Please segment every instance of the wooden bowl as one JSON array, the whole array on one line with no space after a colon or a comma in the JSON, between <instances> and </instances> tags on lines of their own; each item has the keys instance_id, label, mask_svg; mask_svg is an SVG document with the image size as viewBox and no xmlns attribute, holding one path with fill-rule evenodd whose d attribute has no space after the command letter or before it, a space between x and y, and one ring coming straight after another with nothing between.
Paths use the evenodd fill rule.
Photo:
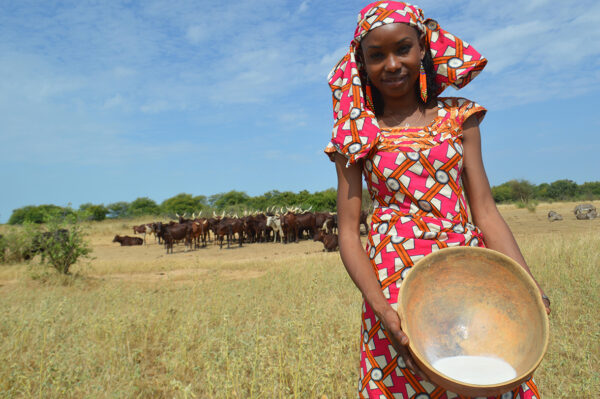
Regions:
<instances>
[{"instance_id":1,"label":"wooden bowl","mask_svg":"<svg viewBox=\"0 0 600 399\"><path fill-rule=\"evenodd\" d=\"M541 297L534 281L518 263L501 253L488 249L469 247L455 247L434 252L417 262L404 279L400 289L398 309L402 322L402 327L409 339L409 349L418 365L432 382L452 392L472 397L499 395L511 390L529 378L540 363L547 349L549 337L549 323ZM489 381L480 376L474 381L447 375L434 368L434 364L442 359L457 356L484 357L502 360L514 368L515 375L501 381Z\"/></svg>"}]
</instances>

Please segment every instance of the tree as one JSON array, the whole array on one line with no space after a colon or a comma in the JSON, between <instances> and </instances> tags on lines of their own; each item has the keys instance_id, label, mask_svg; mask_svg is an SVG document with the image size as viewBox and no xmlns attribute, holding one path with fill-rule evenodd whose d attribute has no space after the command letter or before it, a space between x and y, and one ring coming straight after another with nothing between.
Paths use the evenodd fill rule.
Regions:
<instances>
[{"instance_id":1,"label":"tree","mask_svg":"<svg viewBox=\"0 0 600 399\"><path fill-rule=\"evenodd\" d=\"M512 180L507 182L512 192L512 200L517 201L528 202L533 197L534 191L535 186L527 180Z\"/></svg>"},{"instance_id":2,"label":"tree","mask_svg":"<svg viewBox=\"0 0 600 399\"><path fill-rule=\"evenodd\" d=\"M31 223L42 224L54 218L64 218L74 213L72 209L68 207L65 208L50 204L34 206L27 206L14 210L9 219L8 223L12 225L27 223Z\"/></svg>"},{"instance_id":3,"label":"tree","mask_svg":"<svg viewBox=\"0 0 600 399\"><path fill-rule=\"evenodd\" d=\"M160 214L160 209L156 202L151 199L147 197L140 197L135 200L129 204L128 213L129 215L134 217L146 215L156 215Z\"/></svg>"},{"instance_id":4,"label":"tree","mask_svg":"<svg viewBox=\"0 0 600 399\"><path fill-rule=\"evenodd\" d=\"M551 183L548 189L548 194L549 198L556 200L561 200L574 199L578 194L579 189L578 185L574 181L567 179L562 179Z\"/></svg>"},{"instance_id":5,"label":"tree","mask_svg":"<svg viewBox=\"0 0 600 399\"><path fill-rule=\"evenodd\" d=\"M206 204L206 196L193 196L191 194L182 193L165 200L161 204L161 209L164 214L172 214L170 215L178 214L182 215L185 213L191 214L195 212L198 212L204 208Z\"/></svg>"},{"instance_id":6,"label":"tree","mask_svg":"<svg viewBox=\"0 0 600 399\"><path fill-rule=\"evenodd\" d=\"M80 205L79 212L80 217L84 220L96 221L100 221L105 220L107 215L109 211L103 204L97 205L90 203L85 203Z\"/></svg>"},{"instance_id":7,"label":"tree","mask_svg":"<svg viewBox=\"0 0 600 399\"><path fill-rule=\"evenodd\" d=\"M121 202L117 202L107 205L108 212L107 217L112 219L117 218L123 218L129 216L129 210L130 204L126 202L122 201Z\"/></svg>"},{"instance_id":8,"label":"tree","mask_svg":"<svg viewBox=\"0 0 600 399\"><path fill-rule=\"evenodd\" d=\"M245 192L243 192L233 190L226 193L215 194L209 198L209 203L218 210L226 210L224 209L242 205L248 205L250 198Z\"/></svg>"}]
</instances>

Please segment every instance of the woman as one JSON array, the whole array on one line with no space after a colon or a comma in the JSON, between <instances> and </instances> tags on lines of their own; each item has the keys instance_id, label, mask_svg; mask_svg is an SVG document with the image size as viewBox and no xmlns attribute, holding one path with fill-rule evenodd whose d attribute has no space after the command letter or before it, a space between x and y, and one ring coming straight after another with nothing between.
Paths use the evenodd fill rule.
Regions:
<instances>
[{"instance_id":1,"label":"woman","mask_svg":"<svg viewBox=\"0 0 600 399\"><path fill-rule=\"evenodd\" d=\"M379 1L366 6L360 13L358 25L349 51L332 71L328 79L333 95L335 125L332 139L325 151L336 164L338 179L338 218L340 253L346 269L364 297L362 317L360 375L358 394L360 398L453 398L457 396L425 380L407 350L408 338L402 331L400 320L395 308L400 284L406 272L417 260L434 251L451 246L469 245L486 247L508 254L530 272L510 230L498 212L492 197L481 156L479 124L487 111L479 105L463 98L436 98L446 86L464 87L484 68L487 61L471 46L445 31L434 20L424 20L421 9L401 2ZM359 235L359 218L361 206L362 172L376 207L365 253ZM540 398L535 383L530 380L500 398ZM469 222L465 194L469 201L473 224ZM540 288L540 292L549 313L549 301Z\"/></svg>"}]
</instances>

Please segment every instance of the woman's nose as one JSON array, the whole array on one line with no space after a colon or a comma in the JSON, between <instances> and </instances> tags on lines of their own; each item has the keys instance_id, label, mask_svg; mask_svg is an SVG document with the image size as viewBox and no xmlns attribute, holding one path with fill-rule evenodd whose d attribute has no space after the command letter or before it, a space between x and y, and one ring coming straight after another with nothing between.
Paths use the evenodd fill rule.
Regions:
<instances>
[{"instance_id":1,"label":"woman's nose","mask_svg":"<svg viewBox=\"0 0 600 399\"><path fill-rule=\"evenodd\" d=\"M395 55L392 54L387 57L385 62L384 67L388 72L392 72L397 70L400 68L401 64Z\"/></svg>"}]
</instances>

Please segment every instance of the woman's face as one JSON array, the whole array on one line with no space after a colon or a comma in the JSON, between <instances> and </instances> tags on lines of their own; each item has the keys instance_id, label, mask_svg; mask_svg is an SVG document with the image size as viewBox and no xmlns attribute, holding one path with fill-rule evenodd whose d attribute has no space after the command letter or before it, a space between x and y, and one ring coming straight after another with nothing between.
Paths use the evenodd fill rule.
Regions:
<instances>
[{"instance_id":1,"label":"woman's face","mask_svg":"<svg viewBox=\"0 0 600 399\"><path fill-rule=\"evenodd\" d=\"M419 67L425 51L418 33L416 29L406 23L393 23L379 27L368 33L361 42L361 46L366 72L371 82L380 92L384 100L388 99L401 98L407 95L413 96L415 92L414 88L419 76Z\"/></svg>"}]
</instances>

